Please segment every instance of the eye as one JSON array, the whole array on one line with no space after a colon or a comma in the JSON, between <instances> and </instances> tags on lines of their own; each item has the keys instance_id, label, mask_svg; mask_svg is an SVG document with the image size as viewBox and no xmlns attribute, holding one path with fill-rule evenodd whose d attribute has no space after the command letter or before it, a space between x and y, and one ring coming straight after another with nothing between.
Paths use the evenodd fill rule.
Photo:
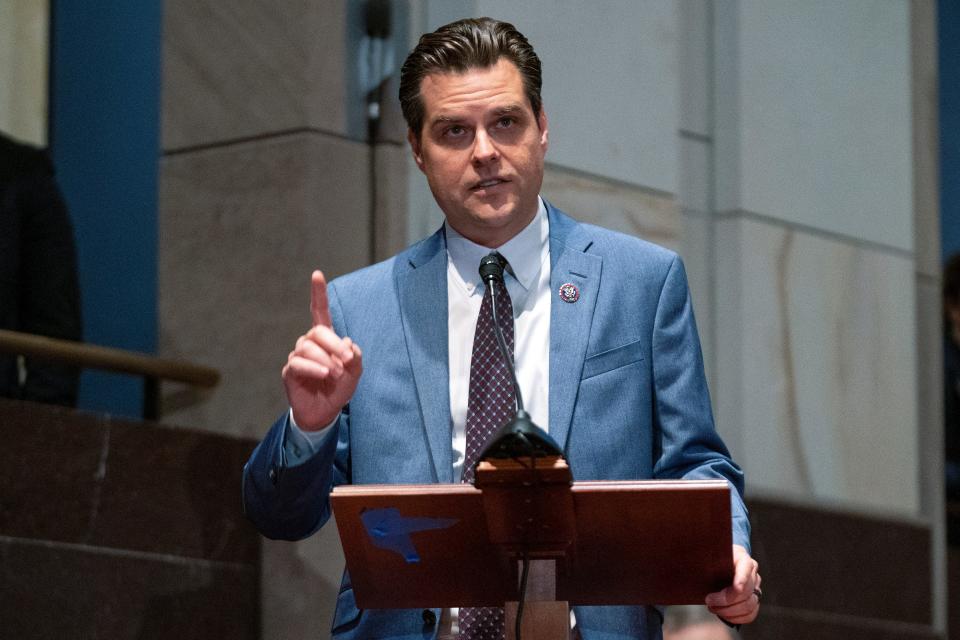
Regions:
<instances>
[{"instance_id":1,"label":"eye","mask_svg":"<svg viewBox=\"0 0 960 640\"><path fill-rule=\"evenodd\" d=\"M502 129L512 127L515 123L515 118L504 116L497 120L497 126Z\"/></svg>"},{"instance_id":2,"label":"eye","mask_svg":"<svg viewBox=\"0 0 960 640\"><path fill-rule=\"evenodd\" d=\"M443 131L444 136L449 137L461 137L466 133L466 129L460 125L452 125L447 128Z\"/></svg>"}]
</instances>

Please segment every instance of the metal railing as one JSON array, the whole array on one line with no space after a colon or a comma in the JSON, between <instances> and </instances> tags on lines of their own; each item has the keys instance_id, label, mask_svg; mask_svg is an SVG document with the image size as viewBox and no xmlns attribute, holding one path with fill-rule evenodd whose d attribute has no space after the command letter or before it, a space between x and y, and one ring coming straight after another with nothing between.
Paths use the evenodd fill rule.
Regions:
<instances>
[{"instance_id":1,"label":"metal railing","mask_svg":"<svg viewBox=\"0 0 960 640\"><path fill-rule=\"evenodd\" d=\"M7 330L0 329L0 353L15 355L89 368L140 376L144 378L144 419L158 420L160 413L160 382L164 380L179 382L202 388L213 388L219 383L220 373L215 369L179 360L161 358L137 352Z\"/></svg>"}]
</instances>

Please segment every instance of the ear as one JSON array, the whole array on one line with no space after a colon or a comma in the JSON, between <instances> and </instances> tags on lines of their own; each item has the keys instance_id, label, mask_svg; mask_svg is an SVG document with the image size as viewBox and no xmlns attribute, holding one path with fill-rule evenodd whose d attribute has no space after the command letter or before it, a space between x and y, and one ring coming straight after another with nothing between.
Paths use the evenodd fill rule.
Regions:
<instances>
[{"instance_id":1,"label":"ear","mask_svg":"<svg viewBox=\"0 0 960 640\"><path fill-rule=\"evenodd\" d=\"M413 157L419 169L423 172L424 170L424 164L420 140L413 130L408 128L407 139L411 149Z\"/></svg>"},{"instance_id":2,"label":"ear","mask_svg":"<svg viewBox=\"0 0 960 640\"><path fill-rule=\"evenodd\" d=\"M540 143L545 153L546 149L547 151L549 137L547 116L543 105L541 104L540 112L537 120L540 131Z\"/></svg>"}]
</instances>

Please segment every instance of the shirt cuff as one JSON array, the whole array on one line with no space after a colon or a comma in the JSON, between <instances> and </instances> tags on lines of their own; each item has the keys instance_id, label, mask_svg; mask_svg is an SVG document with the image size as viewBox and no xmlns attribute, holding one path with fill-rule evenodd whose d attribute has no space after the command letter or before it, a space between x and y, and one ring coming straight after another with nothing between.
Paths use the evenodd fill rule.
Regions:
<instances>
[{"instance_id":1,"label":"shirt cuff","mask_svg":"<svg viewBox=\"0 0 960 640\"><path fill-rule=\"evenodd\" d=\"M306 462L321 449L323 445L336 431L332 427L338 422L339 416L322 429L315 431L304 431L296 424L291 408L288 413L288 417L284 440L284 450L287 467L295 467Z\"/></svg>"}]
</instances>

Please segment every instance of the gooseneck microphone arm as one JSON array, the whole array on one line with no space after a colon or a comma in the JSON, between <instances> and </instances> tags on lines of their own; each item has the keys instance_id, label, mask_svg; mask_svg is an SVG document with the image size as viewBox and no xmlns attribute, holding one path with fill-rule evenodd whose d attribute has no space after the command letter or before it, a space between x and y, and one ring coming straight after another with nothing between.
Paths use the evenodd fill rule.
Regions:
<instances>
[{"instance_id":1,"label":"gooseneck microphone arm","mask_svg":"<svg viewBox=\"0 0 960 640\"><path fill-rule=\"evenodd\" d=\"M493 312L494 329L502 355L507 364L514 387L514 393L517 411L515 416L504 425L488 440L480 456L480 460L491 458L512 458L563 455L559 445L544 431L535 425L523 407L522 396L516 376L513 356L508 351L497 317L496 292L495 282L503 282L503 271L506 261L498 253L492 253L482 258L479 271L482 279L491 293L491 300Z\"/></svg>"},{"instance_id":2,"label":"gooseneck microphone arm","mask_svg":"<svg viewBox=\"0 0 960 640\"><path fill-rule=\"evenodd\" d=\"M494 328L500 351L509 371L513 385L517 416L525 414L521 392L516 375L513 354L510 353L505 341L498 316L497 304L496 281L506 285L503 278L504 260L499 254L491 253L484 257L481 261L479 269L480 274L490 294Z\"/></svg>"}]
</instances>

